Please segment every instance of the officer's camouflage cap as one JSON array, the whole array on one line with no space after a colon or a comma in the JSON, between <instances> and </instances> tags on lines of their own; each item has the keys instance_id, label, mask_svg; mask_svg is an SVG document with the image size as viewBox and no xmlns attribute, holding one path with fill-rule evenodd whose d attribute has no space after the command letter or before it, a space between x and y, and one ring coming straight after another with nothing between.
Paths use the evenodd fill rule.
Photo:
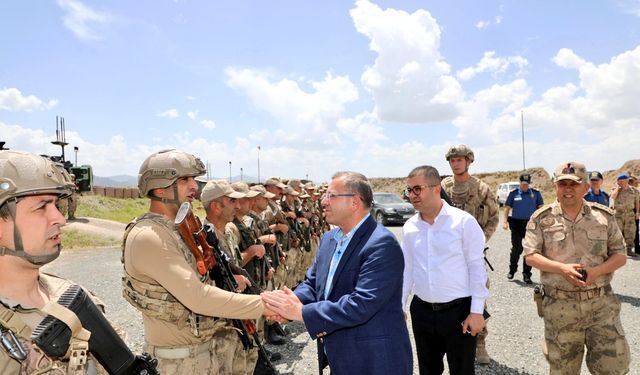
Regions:
<instances>
[{"instance_id":1,"label":"officer's camouflage cap","mask_svg":"<svg viewBox=\"0 0 640 375\"><path fill-rule=\"evenodd\" d=\"M556 167L554 175L554 181L571 180L580 183L587 180L587 174L585 165L581 163L573 161L569 161L561 164Z\"/></svg>"}]
</instances>

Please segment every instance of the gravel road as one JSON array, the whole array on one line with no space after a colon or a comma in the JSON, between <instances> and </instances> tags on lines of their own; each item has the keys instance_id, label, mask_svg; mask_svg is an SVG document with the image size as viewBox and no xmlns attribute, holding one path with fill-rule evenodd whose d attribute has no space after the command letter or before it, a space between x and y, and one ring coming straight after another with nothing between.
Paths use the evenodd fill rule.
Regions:
<instances>
[{"instance_id":1,"label":"gravel road","mask_svg":"<svg viewBox=\"0 0 640 375\"><path fill-rule=\"evenodd\" d=\"M520 274L512 281L506 279L510 246L509 231L504 231L500 227L489 243L489 258L496 272L490 272L491 290L488 309L492 315L488 325L490 334L486 343L493 360L489 366L476 366L476 374L514 374L523 375L548 374L548 366L541 353L541 345L543 337L543 320L537 316L532 298L532 286L523 283ZM132 348L137 351L141 350L143 340L140 314L121 297L120 279L121 275L120 249L107 248L69 251L63 251L59 259L45 267L46 271L66 277L82 284L99 296L107 305L107 316L126 331ZM615 275L612 286L622 303L622 321L632 353L631 375L640 375L640 353L636 350L640 344L640 326L636 324L640 315L640 258L629 258L627 264ZM284 358L276 364L282 374L309 375L318 373L314 341L310 340L302 324L292 322L287 328L290 334L286 344L282 346L268 346L273 350L281 352ZM402 227L388 227L399 237ZM582 374L589 374L583 363ZM533 278L535 282L539 280L536 270ZM414 373L418 373L416 363Z\"/></svg>"}]
</instances>

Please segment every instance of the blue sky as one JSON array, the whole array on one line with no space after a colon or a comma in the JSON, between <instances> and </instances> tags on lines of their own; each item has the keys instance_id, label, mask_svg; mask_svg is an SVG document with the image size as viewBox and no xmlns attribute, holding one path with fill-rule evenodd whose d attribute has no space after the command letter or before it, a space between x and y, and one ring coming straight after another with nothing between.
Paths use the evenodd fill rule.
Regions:
<instances>
[{"instance_id":1,"label":"blue sky","mask_svg":"<svg viewBox=\"0 0 640 375\"><path fill-rule=\"evenodd\" d=\"M524 111L526 167L542 166L551 172L556 164L569 160L583 161L589 169L613 169L638 156L640 130L640 1L344 1L97 1L56 0L0 2L0 137L11 149L55 154L55 116L65 116L69 156L74 145L79 147L78 163L93 165L96 176L136 175L141 162L152 152L170 147L188 151L209 162L215 176L228 176L230 160L233 174L257 175L258 144L261 175L326 180L337 170L357 170L371 177L403 177L415 166L428 163L449 174L444 155L450 145L466 143L477 153L471 173L522 169L521 115Z\"/></svg>"}]
</instances>

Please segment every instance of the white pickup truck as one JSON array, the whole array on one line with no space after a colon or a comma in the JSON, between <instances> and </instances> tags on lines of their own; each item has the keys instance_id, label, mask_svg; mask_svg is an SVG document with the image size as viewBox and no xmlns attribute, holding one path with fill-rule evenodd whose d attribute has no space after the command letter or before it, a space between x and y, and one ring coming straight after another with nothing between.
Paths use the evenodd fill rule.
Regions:
<instances>
[{"instance_id":1,"label":"white pickup truck","mask_svg":"<svg viewBox=\"0 0 640 375\"><path fill-rule=\"evenodd\" d=\"M499 205L499 206L503 206L505 203L508 196L511 191L519 187L519 182L515 181L510 181L512 182L503 183L499 185L496 191L496 199Z\"/></svg>"}]
</instances>

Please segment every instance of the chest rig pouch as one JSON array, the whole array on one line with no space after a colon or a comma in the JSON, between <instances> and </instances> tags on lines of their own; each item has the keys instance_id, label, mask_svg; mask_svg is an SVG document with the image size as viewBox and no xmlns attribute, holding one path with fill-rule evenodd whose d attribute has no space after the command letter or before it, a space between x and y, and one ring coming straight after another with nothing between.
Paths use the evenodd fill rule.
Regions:
<instances>
[{"instance_id":1,"label":"chest rig pouch","mask_svg":"<svg viewBox=\"0 0 640 375\"><path fill-rule=\"evenodd\" d=\"M180 329L188 326L195 337L210 338L217 329L215 324L216 318L200 315L195 313L182 304L161 285L148 283L135 279L124 268L124 275L122 279L123 297L133 306L148 316L154 318L173 323ZM123 237L121 262L124 266L124 254L125 246L128 235L134 226L144 221L150 221L163 227L172 235L176 243L189 265L197 273L196 259L184 243L176 229L174 223L164 216L153 213L146 213L128 224ZM201 278L201 282L211 284L208 274Z\"/></svg>"}]
</instances>

